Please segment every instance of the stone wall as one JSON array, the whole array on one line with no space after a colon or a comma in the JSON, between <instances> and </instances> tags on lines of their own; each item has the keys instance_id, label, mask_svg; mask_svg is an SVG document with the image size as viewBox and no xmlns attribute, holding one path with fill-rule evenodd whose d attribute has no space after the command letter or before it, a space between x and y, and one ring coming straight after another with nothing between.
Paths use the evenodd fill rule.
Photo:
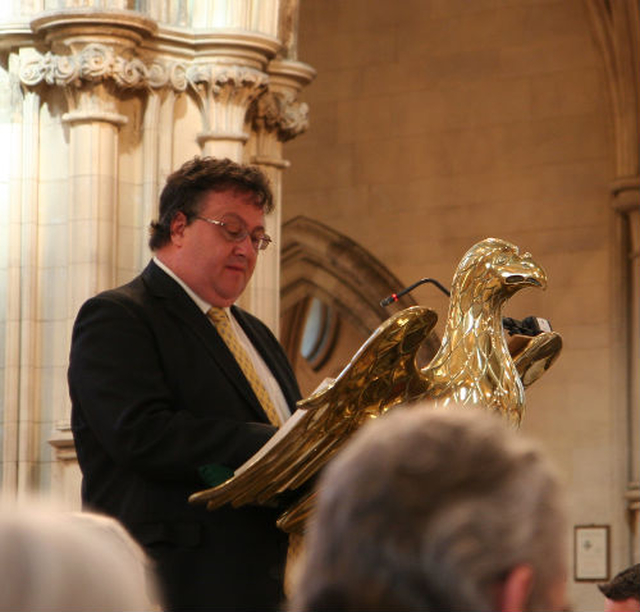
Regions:
<instances>
[{"instance_id":1,"label":"stone wall","mask_svg":"<svg viewBox=\"0 0 640 612\"><path fill-rule=\"evenodd\" d=\"M609 62L621 73L637 53L637 33L625 39L623 21L633 33L637 27L637 4L620 2L612 13L605 3L562 0L493 2L349 0L305 0L300 6L299 51L318 71L317 79L302 97L311 107L311 126L305 137L284 147L291 164L284 190L285 220L302 215L330 226L361 245L407 285L427 275L449 285L456 265L468 247L487 236L504 238L531 252L549 273L548 291L523 291L508 304L506 315L518 318L532 314L548 318L564 339L564 353L545 377L528 390L523 431L544 441L559 467L567 487L570 525L604 524L611 525L611 571L615 573L633 560L637 515L638 441L635 433L640 405L629 397L637 389L638 367L629 367L632 352L637 350L639 332L628 324L639 316L626 308L628 296L637 296L638 241L628 234L638 223L638 165L632 142L637 149L637 77L612 78ZM574 609L599 609L602 599L594 584L570 581ZM416 289L414 299L437 310L443 322L448 300L431 286ZM616 178L627 177L625 196L636 221L616 210ZM572 559L572 528L568 535L567 552Z\"/></svg>"}]
</instances>

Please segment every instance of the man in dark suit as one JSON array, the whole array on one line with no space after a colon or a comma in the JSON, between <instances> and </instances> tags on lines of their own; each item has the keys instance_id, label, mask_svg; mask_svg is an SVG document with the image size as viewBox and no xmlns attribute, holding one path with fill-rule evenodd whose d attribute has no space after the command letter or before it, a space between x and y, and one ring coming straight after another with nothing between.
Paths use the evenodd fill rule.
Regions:
<instances>
[{"instance_id":1,"label":"man in dark suit","mask_svg":"<svg viewBox=\"0 0 640 612\"><path fill-rule=\"evenodd\" d=\"M188 503L189 495L214 483L207 478L224 478L249 458L274 434L301 396L284 351L268 328L253 316L233 305L251 278L259 252L271 242L265 233L264 216L274 206L268 181L257 169L214 158L193 158L170 176L160 198L159 220L151 225L150 246L156 255L140 276L123 286L97 295L82 306L74 326L68 378L72 403L72 428L83 478L82 495L84 506L119 518L156 562L168 610L210 609L275 609L281 601L287 538L275 527L276 509L259 507L224 508L211 512ZM224 331L215 320L214 311L228 322Z\"/></svg>"}]
</instances>

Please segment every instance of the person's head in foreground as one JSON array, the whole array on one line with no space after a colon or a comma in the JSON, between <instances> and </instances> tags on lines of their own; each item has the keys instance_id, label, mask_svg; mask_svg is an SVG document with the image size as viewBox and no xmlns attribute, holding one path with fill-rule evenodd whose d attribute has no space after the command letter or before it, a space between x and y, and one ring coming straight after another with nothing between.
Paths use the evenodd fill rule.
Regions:
<instances>
[{"instance_id":1,"label":"person's head in foreground","mask_svg":"<svg viewBox=\"0 0 640 612\"><path fill-rule=\"evenodd\" d=\"M640 612L640 564L636 564L618 573L610 582L598 585L598 587L605 597L604 612Z\"/></svg>"},{"instance_id":2,"label":"person's head in foreground","mask_svg":"<svg viewBox=\"0 0 640 612\"><path fill-rule=\"evenodd\" d=\"M426 404L392 412L364 426L329 465L320 480L317 510L308 535L307 546L290 606L295 611L434 611L563 610L565 605L564 517L556 475L539 448L496 418L480 410L437 410Z\"/></svg>"},{"instance_id":3,"label":"person's head in foreground","mask_svg":"<svg viewBox=\"0 0 640 612\"><path fill-rule=\"evenodd\" d=\"M3 586L0 597L0 612L28 612L104 612L145 611L159 609L155 578L143 551L116 520L102 515L82 512L66 512L40 501L31 500L25 505L6 501L0 504L0 568Z\"/></svg>"}]
</instances>

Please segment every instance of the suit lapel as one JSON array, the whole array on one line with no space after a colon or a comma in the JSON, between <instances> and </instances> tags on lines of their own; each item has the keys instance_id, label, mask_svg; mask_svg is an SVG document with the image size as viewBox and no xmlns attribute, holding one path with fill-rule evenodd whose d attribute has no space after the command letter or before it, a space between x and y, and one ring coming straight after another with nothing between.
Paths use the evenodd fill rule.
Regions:
<instances>
[{"instance_id":1,"label":"suit lapel","mask_svg":"<svg viewBox=\"0 0 640 612\"><path fill-rule=\"evenodd\" d=\"M231 352L207 317L177 282L151 261L142 273L143 280L152 294L161 300L162 306L174 317L180 320L191 329L195 336L200 339L204 348L211 356L228 379L231 384L235 386L262 422L269 422L268 418L251 387Z\"/></svg>"}]
</instances>

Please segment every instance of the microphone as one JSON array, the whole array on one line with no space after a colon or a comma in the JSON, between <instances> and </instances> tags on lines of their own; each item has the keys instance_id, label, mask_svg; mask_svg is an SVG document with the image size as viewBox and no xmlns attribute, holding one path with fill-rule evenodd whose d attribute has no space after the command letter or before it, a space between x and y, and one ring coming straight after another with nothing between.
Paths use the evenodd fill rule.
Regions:
<instances>
[{"instance_id":1,"label":"microphone","mask_svg":"<svg viewBox=\"0 0 640 612\"><path fill-rule=\"evenodd\" d=\"M530 336L535 336L541 333L552 331L551 323L547 320L539 317L529 316L522 320L518 320L507 317L503 317L503 328L507 331L510 336L516 334ZM430 283L436 286L445 294L450 298L450 291L437 280L430 278L423 278L397 293L392 294L380 301L380 307L386 307L390 304L399 300L399 298L408 293L418 286L426 283Z\"/></svg>"},{"instance_id":2,"label":"microphone","mask_svg":"<svg viewBox=\"0 0 640 612\"><path fill-rule=\"evenodd\" d=\"M380 301L380 306L385 307L393 302L397 302L399 298L408 293L418 286L426 283L430 283L436 286L446 295L450 298L450 291L437 280L430 278L423 278L397 293L393 293L387 297Z\"/></svg>"}]
</instances>

